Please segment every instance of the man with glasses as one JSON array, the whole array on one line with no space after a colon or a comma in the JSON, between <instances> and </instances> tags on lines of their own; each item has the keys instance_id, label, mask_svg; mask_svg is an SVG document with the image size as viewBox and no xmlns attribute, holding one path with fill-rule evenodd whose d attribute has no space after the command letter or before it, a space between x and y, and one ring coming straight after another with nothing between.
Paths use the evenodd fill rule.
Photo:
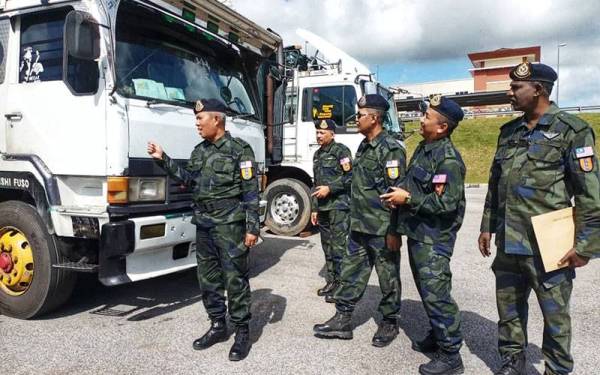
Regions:
<instances>
[{"instance_id":1,"label":"man with glasses","mask_svg":"<svg viewBox=\"0 0 600 375\"><path fill-rule=\"evenodd\" d=\"M336 314L324 324L316 324L313 329L316 336L322 338L352 339L353 335L351 316L357 303L365 292L370 275L374 266L378 275L382 297L378 309L383 318L372 340L373 346L382 347L391 343L397 335L401 300L400 264L400 238L395 232L395 223L391 222L391 209L383 204L379 197L404 174L406 162L405 150L383 127L384 116L389 108L387 100L379 95L366 95L357 102L359 110L356 116L358 131L366 137L359 146L354 162L351 189L351 217L349 241L346 255L342 261L341 276L341 283L334 293L334 299L336 303Z\"/></svg>"}]
</instances>

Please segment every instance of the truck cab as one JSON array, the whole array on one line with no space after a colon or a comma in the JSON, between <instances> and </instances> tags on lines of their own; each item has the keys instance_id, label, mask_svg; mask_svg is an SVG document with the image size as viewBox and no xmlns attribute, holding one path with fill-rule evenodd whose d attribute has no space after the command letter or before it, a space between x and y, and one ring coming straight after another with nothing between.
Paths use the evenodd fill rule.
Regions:
<instances>
[{"instance_id":1,"label":"truck cab","mask_svg":"<svg viewBox=\"0 0 600 375\"><path fill-rule=\"evenodd\" d=\"M4 0L0 2L0 115L5 125L0 129L0 313L20 318L30 318L56 308L69 297L77 272L95 272L104 285L116 285L150 278L195 267L195 227L191 223L191 192L169 177L145 153L148 140L159 142L171 157L184 164L195 145L202 141L196 133L193 105L199 98L218 98L228 105L226 129L252 145L261 174L281 160L281 138L266 126L281 121L283 110L277 111L276 100L282 101L285 83L275 78L281 54L281 38L214 0L165 1L161 0Z\"/></svg>"},{"instance_id":2,"label":"truck cab","mask_svg":"<svg viewBox=\"0 0 600 375\"><path fill-rule=\"evenodd\" d=\"M337 123L335 140L346 145L354 155L363 137L358 131L355 120L358 99L365 94L380 94L389 100L390 106L384 125L389 132L399 137L401 130L392 92L374 80L373 74L361 63L320 37L306 30L298 29L297 34L308 42L312 48L318 52L311 56L301 46L289 46L284 49L285 62L288 81L286 91L286 121L283 126L283 160L281 165L269 168L268 177L269 184L265 192L267 203L267 215L265 223L273 233L285 235L296 235L308 225L310 214L310 191L313 186L313 154L320 146L316 143L314 120L331 119Z\"/></svg>"}]
</instances>

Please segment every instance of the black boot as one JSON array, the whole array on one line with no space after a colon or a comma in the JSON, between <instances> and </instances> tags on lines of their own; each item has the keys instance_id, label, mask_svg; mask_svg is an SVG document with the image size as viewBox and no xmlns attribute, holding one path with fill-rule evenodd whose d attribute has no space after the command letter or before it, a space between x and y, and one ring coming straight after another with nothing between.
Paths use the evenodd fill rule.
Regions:
<instances>
[{"instance_id":1,"label":"black boot","mask_svg":"<svg viewBox=\"0 0 600 375\"><path fill-rule=\"evenodd\" d=\"M316 337L323 338L353 339L353 335L351 323L351 314L345 314L337 312L333 317L323 324L318 324L313 327L313 330Z\"/></svg>"},{"instance_id":2,"label":"black boot","mask_svg":"<svg viewBox=\"0 0 600 375\"><path fill-rule=\"evenodd\" d=\"M333 294L329 294L325 295L325 302L328 303L335 303L335 298L334 300Z\"/></svg>"},{"instance_id":3,"label":"black boot","mask_svg":"<svg viewBox=\"0 0 600 375\"><path fill-rule=\"evenodd\" d=\"M518 353L504 358L502 367L494 374L496 375L517 375L526 374L526 357L524 352L520 352Z\"/></svg>"},{"instance_id":4,"label":"black boot","mask_svg":"<svg viewBox=\"0 0 600 375\"><path fill-rule=\"evenodd\" d=\"M246 358L251 348L251 345L248 325L243 325L238 327L237 326L234 343L231 348L229 354L229 361L240 361Z\"/></svg>"},{"instance_id":5,"label":"black boot","mask_svg":"<svg viewBox=\"0 0 600 375\"><path fill-rule=\"evenodd\" d=\"M336 287L336 282L333 280L329 281L327 281L326 285L318 290L317 293L318 296L323 296L331 294L335 289Z\"/></svg>"},{"instance_id":6,"label":"black boot","mask_svg":"<svg viewBox=\"0 0 600 375\"><path fill-rule=\"evenodd\" d=\"M412 341L412 349L419 352L424 353L431 353L436 352L439 348L437 341L432 331L430 330L425 338L419 341Z\"/></svg>"},{"instance_id":7,"label":"black boot","mask_svg":"<svg viewBox=\"0 0 600 375\"><path fill-rule=\"evenodd\" d=\"M384 319L380 324L372 340L372 345L378 347L384 347L390 344L397 336L399 331L396 319Z\"/></svg>"},{"instance_id":8,"label":"black boot","mask_svg":"<svg viewBox=\"0 0 600 375\"><path fill-rule=\"evenodd\" d=\"M212 346L217 343L225 341L228 339L227 332L227 328L225 319L220 319L218 320L212 320L210 329L200 338L196 339L193 343L193 348L196 350L201 350L206 349Z\"/></svg>"},{"instance_id":9,"label":"black boot","mask_svg":"<svg viewBox=\"0 0 600 375\"><path fill-rule=\"evenodd\" d=\"M419 373L423 375L447 375L464 374L464 367L460 353L452 353L454 354L447 353L439 349L434 355L432 360L426 364L420 365L419 368Z\"/></svg>"}]
</instances>

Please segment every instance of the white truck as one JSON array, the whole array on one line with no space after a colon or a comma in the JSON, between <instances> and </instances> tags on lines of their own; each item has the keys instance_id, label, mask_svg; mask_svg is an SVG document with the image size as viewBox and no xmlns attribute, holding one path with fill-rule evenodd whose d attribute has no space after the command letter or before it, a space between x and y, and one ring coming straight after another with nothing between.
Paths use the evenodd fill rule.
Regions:
<instances>
[{"instance_id":1,"label":"white truck","mask_svg":"<svg viewBox=\"0 0 600 375\"><path fill-rule=\"evenodd\" d=\"M300 46L286 47L284 51L288 79L286 101L286 109L287 121L284 125L283 161L281 165L269 167L267 174L268 183L264 195L267 202L267 213L265 224L274 233L284 235L296 235L308 225L310 217L310 189L312 185L312 157L319 146L316 142L314 120L329 118L334 120L338 126L335 140L347 145L354 154L363 138L357 130L354 116L357 110L356 104L361 95L378 93L389 99L390 107L385 125L389 131L400 136L400 126L392 92L375 81L371 72L361 63L320 37L306 30L298 29L297 34L318 52L309 58Z\"/></svg>"},{"instance_id":2,"label":"white truck","mask_svg":"<svg viewBox=\"0 0 600 375\"><path fill-rule=\"evenodd\" d=\"M200 98L218 97L228 104L227 130L252 144L260 170L262 187L266 186L265 171L282 160L281 133L273 124L282 123L285 83L277 71L283 55L281 38L214 0L0 0L0 118L4 121L0 133L0 314L29 319L59 306L70 296L77 272L96 272L104 285L118 285L195 267L195 228L191 223L191 192L168 178L145 153L147 140L159 141L172 157L183 163L199 140L194 125L193 103Z\"/></svg>"}]
</instances>

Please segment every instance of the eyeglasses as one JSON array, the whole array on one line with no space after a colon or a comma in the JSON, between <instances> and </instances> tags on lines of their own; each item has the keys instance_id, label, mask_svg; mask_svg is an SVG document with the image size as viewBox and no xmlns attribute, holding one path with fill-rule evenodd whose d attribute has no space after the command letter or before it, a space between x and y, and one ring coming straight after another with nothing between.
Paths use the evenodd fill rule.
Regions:
<instances>
[{"instance_id":1,"label":"eyeglasses","mask_svg":"<svg viewBox=\"0 0 600 375\"><path fill-rule=\"evenodd\" d=\"M356 119L358 120L363 117L367 115L369 115L369 113L363 113L357 112L356 115Z\"/></svg>"}]
</instances>

